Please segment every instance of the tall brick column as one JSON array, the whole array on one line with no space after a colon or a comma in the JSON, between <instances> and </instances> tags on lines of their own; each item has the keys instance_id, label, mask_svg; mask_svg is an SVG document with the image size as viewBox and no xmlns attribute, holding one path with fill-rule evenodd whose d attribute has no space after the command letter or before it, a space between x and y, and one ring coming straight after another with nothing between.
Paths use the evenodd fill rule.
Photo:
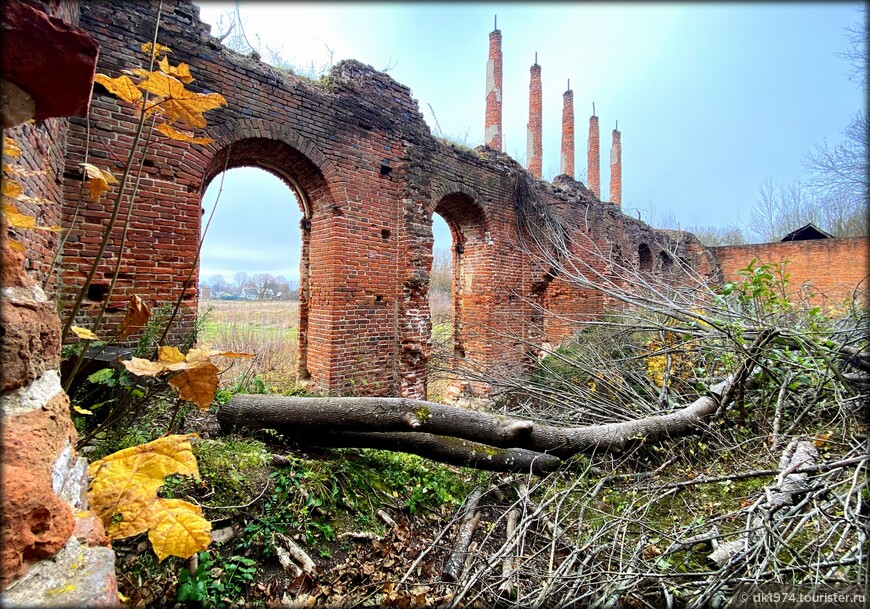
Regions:
<instances>
[{"instance_id":1,"label":"tall brick column","mask_svg":"<svg viewBox=\"0 0 870 609\"><path fill-rule=\"evenodd\" d=\"M527 168L532 175L538 178L542 178L542 100L541 67L537 62L537 54L536 52L535 63L530 69L529 119L527 127Z\"/></svg>"},{"instance_id":2,"label":"tall brick column","mask_svg":"<svg viewBox=\"0 0 870 609\"><path fill-rule=\"evenodd\" d=\"M621 204L622 181L621 180L621 134L616 127L612 133L612 143L610 155L610 201L614 203Z\"/></svg>"},{"instance_id":3,"label":"tall brick column","mask_svg":"<svg viewBox=\"0 0 870 609\"><path fill-rule=\"evenodd\" d=\"M563 96L562 131L560 165L560 174L574 177L574 150L575 146L574 135L573 91L570 88L570 80L568 80L568 87Z\"/></svg>"},{"instance_id":4,"label":"tall brick column","mask_svg":"<svg viewBox=\"0 0 870 609\"><path fill-rule=\"evenodd\" d=\"M589 120L589 133L587 147L587 175L588 187L596 197L601 198L600 181L600 160L599 137L599 124L598 117L595 115L593 103L593 113Z\"/></svg>"},{"instance_id":5,"label":"tall brick column","mask_svg":"<svg viewBox=\"0 0 870 609\"><path fill-rule=\"evenodd\" d=\"M484 139L485 145L502 152L502 66L501 33L496 27L489 35L489 57L486 68L486 98L485 135Z\"/></svg>"}]
</instances>

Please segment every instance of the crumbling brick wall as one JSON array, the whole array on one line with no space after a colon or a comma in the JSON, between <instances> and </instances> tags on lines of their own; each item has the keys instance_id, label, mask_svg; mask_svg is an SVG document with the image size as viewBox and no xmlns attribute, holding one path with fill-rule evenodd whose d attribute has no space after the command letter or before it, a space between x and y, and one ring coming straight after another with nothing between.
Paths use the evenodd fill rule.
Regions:
<instances>
[{"instance_id":1,"label":"crumbling brick wall","mask_svg":"<svg viewBox=\"0 0 870 609\"><path fill-rule=\"evenodd\" d=\"M538 281L529 256L518 248L517 182L531 178L508 156L491 149L463 150L434 140L408 88L356 61L343 61L317 83L290 75L223 48L199 21L196 7L184 1L164 1L158 41L172 48L172 60L188 63L195 78L191 90L221 92L229 106L208 113L208 133L216 142L201 148L163 139L153 142L146 157L119 282L109 306L106 333L121 319L124 304L134 292L153 305L178 298L195 258L200 227L200 198L209 181L226 168L253 164L275 173L295 189L303 209L299 371L328 391L424 396L431 329L427 297L432 256L432 213L440 213L454 232L454 352L468 360L506 370L520 370L528 353L528 338L542 331L528 299ZM78 166L87 150L92 162L119 173L128 155L135 115L98 86L94 94L88 143L84 120L71 121L64 189L68 202L63 218L70 223L79 187ZM102 43L99 71L113 77L132 67L145 67L139 44L152 38L158 2L129 3L118 1L82 2L82 25ZM105 206L83 200L73 238L64 251L62 301L67 307L81 283L93 257L106 215ZM596 245L609 252L612 239L623 239L621 214L600 203L531 179L541 201L563 204L577 211L564 216L568 223L585 222L586 231L593 213ZM192 326L197 298L197 273L181 300L186 306L181 332ZM99 303L114 268L108 256L98 273L90 300ZM606 300L588 293L589 315L600 311Z\"/></svg>"}]
</instances>

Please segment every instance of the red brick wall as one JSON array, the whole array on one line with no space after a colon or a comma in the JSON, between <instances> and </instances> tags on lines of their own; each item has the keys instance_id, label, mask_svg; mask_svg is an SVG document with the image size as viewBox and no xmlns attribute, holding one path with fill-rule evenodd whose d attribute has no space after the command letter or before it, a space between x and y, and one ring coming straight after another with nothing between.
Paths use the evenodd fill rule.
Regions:
<instances>
[{"instance_id":1,"label":"red brick wall","mask_svg":"<svg viewBox=\"0 0 870 609\"><path fill-rule=\"evenodd\" d=\"M569 89L563 95L562 134L561 145L560 168L560 174L567 175L574 178L574 150L575 146L574 135L574 121L573 98L573 92Z\"/></svg>"},{"instance_id":2,"label":"red brick wall","mask_svg":"<svg viewBox=\"0 0 870 609\"><path fill-rule=\"evenodd\" d=\"M159 42L172 47L171 61L188 63L195 79L192 90L221 92L229 106L208 113L207 134L216 141L202 148L158 138L149 148L132 214L133 220L106 332L123 316L121 306L132 293L155 305L176 299L195 259L201 223L201 196L209 182L226 167L257 165L286 180L301 197L304 217L301 272L300 373L329 391L422 397L425 393L431 329L427 296L432 258L432 214L437 211L451 226L457 248L454 257L455 354L477 375L484 369L501 373L519 372L526 364L544 330L544 317L536 312L547 286L542 270L521 247L518 210L530 196L541 205L559 208L561 221L595 246L578 254L597 259L589 263L605 271L609 262L590 252L631 251L652 230L643 224L627 230L617 207L599 202L572 178L553 185L533 180L514 160L490 147L468 151L434 140L408 88L356 61L342 61L321 82L308 82L222 48L199 22L196 8L186 2L164 0ZM157 2L94 1L82 4L82 26L103 44L98 71L115 77L121 70L145 65L138 44L152 37ZM90 161L120 174L128 156L135 115L100 87L94 95L88 147ZM85 198L64 255L62 299L67 307L90 264L108 212ZM78 165L84 156L87 135L84 120L71 121L66 167L64 220L68 225L76 211ZM547 301L581 316L600 314L609 302L597 294L555 293ZM116 233L97 276L98 283L110 280L121 237ZM191 327L198 295L193 287L185 295L186 310L179 334Z\"/></svg>"},{"instance_id":3,"label":"red brick wall","mask_svg":"<svg viewBox=\"0 0 870 609\"><path fill-rule=\"evenodd\" d=\"M530 69L529 108L529 119L527 129L527 165L529 173L536 178L542 178L542 95L541 66L536 62Z\"/></svg>"},{"instance_id":4,"label":"red brick wall","mask_svg":"<svg viewBox=\"0 0 870 609\"><path fill-rule=\"evenodd\" d=\"M785 269L789 276L789 285L792 294L809 293L816 294L812 302L835 306L845 298L849 298L856 289L866 292L870 287L870 253L867 236L842 239L824 239L719 247L711 248L723 281L739 280L738 270L747 267L751 260L756 259L758 263L778 263L787 261Z\"/></svg>"},{"instance_id":5,"label":"red brick wall","mask_svg":"<svg viewBox=\"0 0 870 609\"><path fill-rule=\"evenodd\" d=\"M489 57L487 62L486 87L485 134L484 140L486 145L498 151L502 150L502 70L501 31L497 29L489 34Z\"/></svg>"},{"instance_id":6,"label":"red brick wall","mask_svg":"<svg viewBox=\"0 0 870 609\"><path fill-rule=\"evenodd\" d=\"M595 197L601 197L600 180L600 147L599 120L597 116L591 115L589 121L589 131L587 147L587 175L588 187Z\"/></svg>"}]
</instances>

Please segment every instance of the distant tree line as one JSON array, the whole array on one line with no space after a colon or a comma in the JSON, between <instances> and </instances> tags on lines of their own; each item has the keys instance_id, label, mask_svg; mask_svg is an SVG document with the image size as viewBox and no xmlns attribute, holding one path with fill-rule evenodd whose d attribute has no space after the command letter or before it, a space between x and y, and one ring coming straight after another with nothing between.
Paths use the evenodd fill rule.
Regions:
<instances>
[{"instance_id":1,"label":"distant tree line","mask_svg":"<svg viewBox=\"0 0 870 609\"><path fill-rule=\"evenodd\" d=\"M226 300L299 300L299 282L295 279L288 279L282 275L274 276L269 273L257 273L249 275L245 272L241 271L234 274L232 281L227 281L223 275L219 274L212 275L200 281L200 293L211 299Z\"/></svg>"}]
</instances>

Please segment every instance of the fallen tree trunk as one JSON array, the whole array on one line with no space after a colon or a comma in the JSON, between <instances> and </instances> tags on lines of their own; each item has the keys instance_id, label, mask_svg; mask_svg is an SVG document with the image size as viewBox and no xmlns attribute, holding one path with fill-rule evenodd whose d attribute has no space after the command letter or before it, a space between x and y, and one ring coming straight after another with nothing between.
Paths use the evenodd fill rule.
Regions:
<instances>
[{"instance_id":1,"label":"fallen tree trunk","mask_svg":"<svg viewBox=\"0 0 870 609\"><path fill-rule=\"evenodd\" d=\"M489 471L510 472L529 472L540 475L553 471L559 467L561 460L556 456L519 448L502 448L448 436L437 436L427 433L391 432L328 432L326 433L306 433L302 438L295 434L290 437L295 441L309 446L371 448L411 453L447 464L472 467Z\"/></svg>"},{"instance_id":2,"label":"fallen tree trunk","mask_svg":"<svg viewBox=\"0 0 870 609\"><path fill-rule=\"evenodd\" d=\"M238 394L219 410L218 417L224 433L239 428L251 430L272 429L306 444L356 446L377 447L404 450L403 446L434 451L441 446L446 454L463 455L485 466L487 461L495 461L495 454L502 454L505 462L543 456L566 458L575 454L621 450L629 441L641 439L646 442L690 433L718 410L721 397L730 387L730 381L724 381L690 405L672 413L623 422L581 427L563 428L505 416L430 402L400 398L328 398ZM447 445L451 438L491 447L486 449L469 443L462 452L458 446L452 452ZM525 449L539 456L493 452L492 447ZM513 471L527 469L523 466L509 468Z\"/></svg>"}]
</instances>

